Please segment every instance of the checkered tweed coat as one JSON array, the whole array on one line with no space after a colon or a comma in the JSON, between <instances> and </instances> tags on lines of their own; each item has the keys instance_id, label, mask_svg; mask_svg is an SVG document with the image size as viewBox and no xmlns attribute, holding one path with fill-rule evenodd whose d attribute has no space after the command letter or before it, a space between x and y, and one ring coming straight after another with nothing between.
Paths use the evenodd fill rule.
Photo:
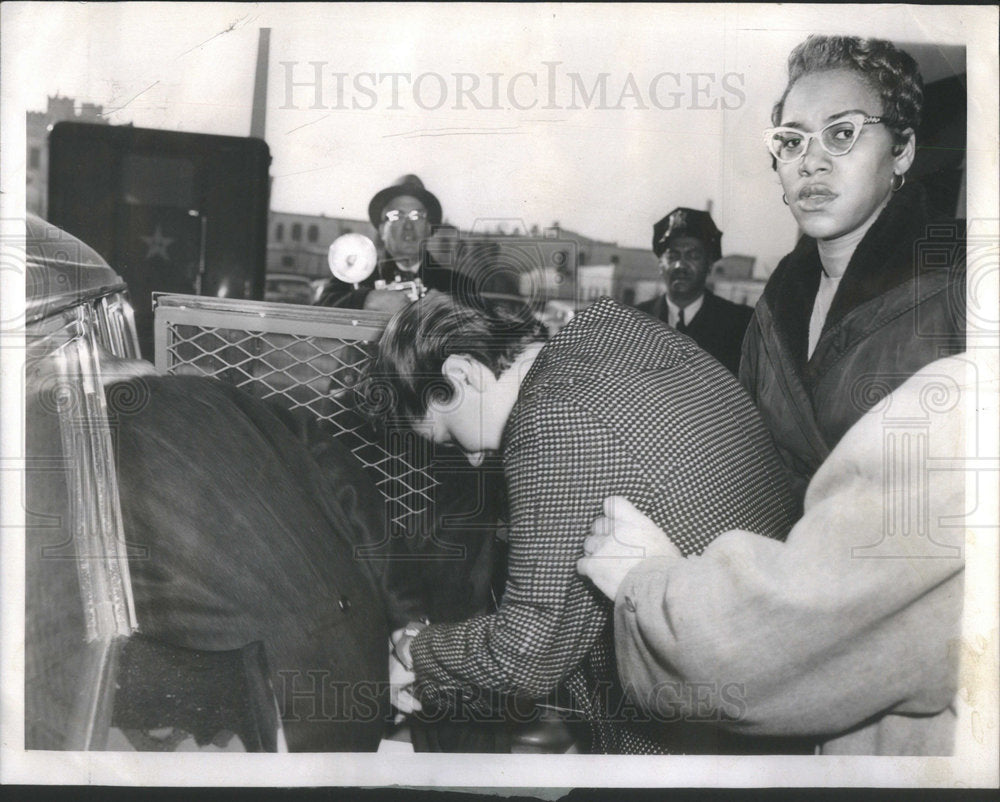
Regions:
<instances>
[{"instance_id":1,"label":"checkered tweed coat","mask_svg":"<svg viewBox=\"0 0 1000 802\"><path fill-rule=\"evenodd\" d=\"M735 527L782 539L788 532L792 506L780 463L754 407L732 375L688 338L641 313L604 298L579 315L542 349L524 380L504 433L503 455L510 505L508 581L498 611L460 623L429 626L413 641L411 651L423 698L486 699L484 690L541 699L562 683L594 729L594 751L613 753L699 752L671 724L636 720L636 710L623 700L613 655L612 604L575 570L584 540L607 495L624 495L658 523L685 555L699 554L717 534Z\"/></svg>"}]
</instances>

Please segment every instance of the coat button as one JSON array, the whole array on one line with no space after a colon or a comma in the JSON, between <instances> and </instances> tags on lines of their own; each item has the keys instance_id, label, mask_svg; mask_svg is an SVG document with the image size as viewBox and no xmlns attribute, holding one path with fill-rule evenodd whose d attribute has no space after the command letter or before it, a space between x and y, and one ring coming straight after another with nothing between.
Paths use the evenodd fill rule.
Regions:
<instances>
[{"instance_id":1,"label":"coat button","mask_svg":"<svg viewBox=\"0 0 1000 802\"><path fill-rule=\"evenodd\" d=\"M636 612L636 606L634 602L631 597L625 596L625 605L627 610L632 613Z\"/></svg>"},{"instance_id":2,"label":"coat button","mask_svg":"<svg viewBox=\"0 0 1000 802\"><path fill-rule=\"evenodd\" d=\"M342 596L338 602L338 606L342 612L347 613L351 607L351 603L348 597Z\"/></svg>"}]
</instances>

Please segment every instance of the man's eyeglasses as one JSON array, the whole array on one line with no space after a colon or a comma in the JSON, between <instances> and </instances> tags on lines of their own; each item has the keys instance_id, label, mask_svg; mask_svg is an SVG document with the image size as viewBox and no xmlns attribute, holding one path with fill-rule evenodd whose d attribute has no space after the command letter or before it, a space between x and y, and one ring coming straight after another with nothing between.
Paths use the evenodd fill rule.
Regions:
<instances>
[{"instance_id":1,"label":"man's eyeglasses","mask_svg":"<svg viewBox=\"0 0 1000 802\"><path fill-rule=\"evenodd\" d=\"M785 163L794 162L805 155L812 139L817 139L824 150L831 156L841 156L850 152L861 133L863 126L883 122L880 116L867 116L860 113L846 115L832 122L817 132L806 132L790 127L776 127L765 130L763 135L765 144L772 156L779 161Z\"/></svg>"},{"instance_id":2,"label":"man's eyeglasses","mask_svg":"<svg viewBox=\"0 0 1000 802\"><path fill-rule=\"evenodd\" d=\"M404 218L413 222L418 222L426 219L428 215L425 210L417 209L413 209L405 213L398 210L395 209L386 211L383 215L383 222L396 222Z\"/></svg>"}]
</instances>

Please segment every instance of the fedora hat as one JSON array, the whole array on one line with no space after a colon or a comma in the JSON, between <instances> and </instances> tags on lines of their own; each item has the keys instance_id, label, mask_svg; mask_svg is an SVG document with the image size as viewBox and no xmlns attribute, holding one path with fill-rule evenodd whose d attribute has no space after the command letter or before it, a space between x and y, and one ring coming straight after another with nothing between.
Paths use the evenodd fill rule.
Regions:
<instances>
[{"instance_id":1,"label":"fedora hat","mask_svg":"<svg viewBox=\"0 0 1000 802\"><path fill-rule=\"evenodd\" d=\"M427 211L428 219L432 225L440 225L442 218L442 211L440 203L434 194L425 189L423 183L416 175L408 174L398 179L396 183L381 190L374 195L369 204L368 211L369 220L378 230L384 209L395 198L403 195L414 197L422 203Z\"/></svg>"}]
</instances>

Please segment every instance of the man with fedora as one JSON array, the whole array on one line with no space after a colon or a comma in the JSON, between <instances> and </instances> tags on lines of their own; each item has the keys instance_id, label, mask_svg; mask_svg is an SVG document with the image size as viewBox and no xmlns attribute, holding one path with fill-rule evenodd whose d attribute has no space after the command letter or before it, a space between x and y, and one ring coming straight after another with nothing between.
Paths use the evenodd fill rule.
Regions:
<instances>
[{"instance_id":1,"label":"man with fedora","mask_svg":"<svg viewBox=\"0 0 1000 802\"><path fill-rule=\"evenodd\" d=\"M652 243L666 286L666 293L636 307L693 339L696 343L735 374L738 370L742 340L753 313L752 308L717 297L705 285L711 265L721 258L721 233L708 212L678 207L655 224Z\"/></svg>"},{"instance_id":2,"label":"man with fedora","mask_svg":"<svg viewBox=\"0 0 1000 802\"><path fill-rule=\"evenodd\" d=\"M410 301L406 293L374 289L374 280L381 278L387 282L421 280L426 288L452 293L463 291L459 284L462 279L458 272L436 262L426 251L426 243L435 227L442 223L442 207L436 196L425 188L418 176L408 173L392 185L377 192L369 203L368 216L377 233L376 241L381 257L377 272L356 287L332 277L317 304L324 306L373 309L394 312Z\"/></svg>"}]
</instances>

